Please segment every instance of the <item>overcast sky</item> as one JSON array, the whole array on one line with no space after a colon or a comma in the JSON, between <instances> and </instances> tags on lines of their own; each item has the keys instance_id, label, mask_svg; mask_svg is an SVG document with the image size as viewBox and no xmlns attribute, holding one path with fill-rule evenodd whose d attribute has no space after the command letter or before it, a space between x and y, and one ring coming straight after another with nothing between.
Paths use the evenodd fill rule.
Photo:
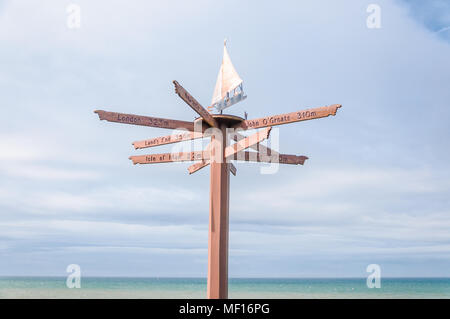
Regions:
<instances>
[{"instance_id":1,"label":"overcast sky","mask_svg":"<svg viewBox=\"0 0 450 319\"><path fill-rule=\"evenodd\" d=\"M383 276L450 276L450 30L450 6L448 1L170 1L72 1L81 7L81 28L67 28L69 1L0 1L0 275L66 275L67 264L80 264L83 276L207 276L209 173L207 168L189 176L186 163L132 166L129 155L170 152L171 146L135 151L131 145L133 141L170 134L169 130L101 122L92 111L99 109L192 121L196 115L174 92L172 80L177 80L206 107L210 101L222 57L223 39L227 38L230 57L243 80L248 99L230 108L229 113L242 116L245 111L254 118L338 103L343 105L335 117L284 125L279 130L280 152L310 157L304 166L281 166L276 174L263 175L259 169L266 164L236 163L237 177L231 176L229 277L365 277L367 264L380 264ZM375 2L381 9L381 28L367 28L368 5Z\"/></svg>"}]
</instances>

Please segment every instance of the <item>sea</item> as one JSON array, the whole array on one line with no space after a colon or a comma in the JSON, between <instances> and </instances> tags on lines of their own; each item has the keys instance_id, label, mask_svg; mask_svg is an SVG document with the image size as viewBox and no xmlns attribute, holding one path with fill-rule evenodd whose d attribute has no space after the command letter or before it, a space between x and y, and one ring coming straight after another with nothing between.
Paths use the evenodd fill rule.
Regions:
<instances>
[{"instance_id":1,"label":"sea","mask_svg":"<svg viewBox=\"0 0 450 319\"><path fill-rule=\"evenodd\" d=\"M329 298L334 299L343 298L347 299L376 298L392 299L399 298L450 298L450 278L381 278L381 288L368 288L365 278L317 278L313 279L299 278L229 278L229 298L259 298L276 299L283 298L306 299ZM41 299L64 298L149 298L153 299L158 298L200 299L206 297L206 278L128 278L82 277L80 283L80 288L68 288L66 284L66 277L0 277L0 298L14 299L35 298Z\"/></svg>"}]
</instances>

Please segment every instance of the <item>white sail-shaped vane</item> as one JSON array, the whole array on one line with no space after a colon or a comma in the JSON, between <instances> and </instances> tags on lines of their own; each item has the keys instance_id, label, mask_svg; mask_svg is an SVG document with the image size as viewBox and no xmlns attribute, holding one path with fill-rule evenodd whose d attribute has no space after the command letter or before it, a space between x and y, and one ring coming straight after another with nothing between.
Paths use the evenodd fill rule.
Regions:
<instances>
[{"instance_id":1,"label":"white sail-shaped vane","mask_svg":"<svg viewBox=\"0 0 450 319\"><path fill-rule=\"evenodd\" d=\"M224 50L222 63L220 68L215 87L212 99L211 106L209 107L210 111L215 107L217 111L221 111L226 108L246 98L243 91L243 82L239 75L236 71L232 63L229 55L226 48L226 42L224 42Z\"/></svg>"},{"instance_id":2,"label":"white sail-shaped vane","mask_svg":"<svg viewBox=\"0 0 450 319\"><path fill-rule=\"evenodd\" d=\"M217 78L215 87L212 99L211 105L213 105L221 101L222 99L222 73L223 64L220 68Z\"/></svg>"}]
</instances>

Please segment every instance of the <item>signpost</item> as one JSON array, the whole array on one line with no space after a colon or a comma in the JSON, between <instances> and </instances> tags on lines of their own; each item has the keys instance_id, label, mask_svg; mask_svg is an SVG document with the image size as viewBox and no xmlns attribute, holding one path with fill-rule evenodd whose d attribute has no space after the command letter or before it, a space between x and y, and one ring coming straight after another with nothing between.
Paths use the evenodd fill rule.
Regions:
<instances>
[{"instance_id":1,"label":"signpost","mask_svg":"<svg viewBox=\"0 0 450 319\"><path fill-rule=\"evenodd\" d=\"M301 121L322 118L335 114L341 105L337 104L289 113L248 120L233 115L211 114L176 81L174 81L175 91L200 117L192 122L96 110L100 120L133 125L139 125L170 129L182 129L188 132L133 142L135 149L139 149L191 140L199 138L210 138L210 144L202 151L171 153L131 156L132 164L149 164L185 161L197 161L187 169L191 174L206 166L210 165L210 204L209 227L207 297L215 299L228 298L228 247L229 225L229 203L230 171L236 176L236 169L230 160L302 165L308 157L304 156L281 154L264 146L259 143L268 138L272 126L281 125ZM247 130L265 128L247 137L237 132L230 133L230 129ZM248 147L258 152L247 152ZM230 145L231 139L237 142Z\"/></svg>"}]
</instances>

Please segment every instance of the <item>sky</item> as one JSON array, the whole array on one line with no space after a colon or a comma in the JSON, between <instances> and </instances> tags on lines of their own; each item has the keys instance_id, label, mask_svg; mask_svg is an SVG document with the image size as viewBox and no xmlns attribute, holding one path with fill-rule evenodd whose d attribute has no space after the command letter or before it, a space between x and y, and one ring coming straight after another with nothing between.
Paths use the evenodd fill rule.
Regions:
<instances>
[{"instance_id":1,"label":"sky","mask_svg":"<svg viewBox=\"0 0 450 319\"><path fill-rule=\"evenodd\" d=\"M227 109L227 113L243 116L245 110L250 119L333 104L343 104L335 117L284 125L273 131L268 145L275 145L278 136L281 153L309 156L304 166L281 165L275 174L262 174L260 169L268 164L236 162L237 176L231 176L229 277L365 277L368 264L380 264L382 277L450 277L450 59L450 6L448 1L236 1L49 1L0 1L0 276L65 276L68 264L79 264L84 276L206 277L209 206L209 170L205 168L189 176L186 163L132 166L129 155L171 152L171 145L134 151L132 141L171 134L168 130L103 122L92 112L97 109L191 121L197 116L174 92L172 81L176 80L206 107L210 101L222 56L224 37L233 63L243 80L248 99ZM375 4L380 8L380 28L368 28L368 5ZM80 5L80 28L68 28L69 4Z\"/></svg>"}]
</instances>

